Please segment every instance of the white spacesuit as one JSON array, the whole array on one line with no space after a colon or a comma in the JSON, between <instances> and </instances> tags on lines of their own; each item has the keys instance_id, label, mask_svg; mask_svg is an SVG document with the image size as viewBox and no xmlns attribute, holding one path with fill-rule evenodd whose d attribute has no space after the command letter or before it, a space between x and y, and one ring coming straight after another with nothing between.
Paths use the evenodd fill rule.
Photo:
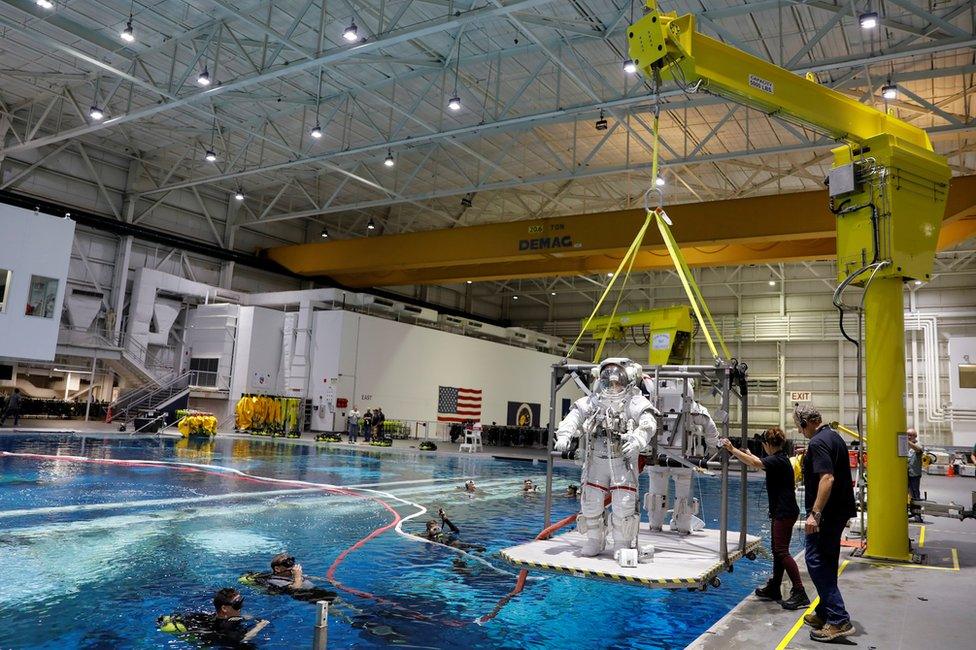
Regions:
<instances>
[{"instance_id":1,"label":"white spacesuit","mask_svg":"<svg viewBox=\"0 0 976 650\"><path fill-rule=\"evenodd\" d=\"M708 410L694 399L694 384L692 379L660 379L655 382L654 378L644 375L643 382L652 403L656 404L662 413L657 442L658 453L667 457L666 465L649 464L646 468L649 478L649 489L644 506L647 511L651 530L661 531L668 509L668 497L669 479L673 478L675 483L675 499L670 527L674 531L685 534L704 528L704 521L697 517L699 510L698 500L692 497L692 481L694 469L686 466L675 467L679 460L702 451L704 456L711 456L717 450L719 437L717 427ZM704 437L704 445L700 445L699 427Z\"/></svg>"},{"instance_id":2,"label":"white spacesuit","mask_svg":"<svg viewBox=\"0 0 976 650\"><path fill-rule=\"evenodd\" d=\"M640 519L638 500L638 454L645 449L655 432L656 423L651 402L641 393L638 383L641 377L641 366L627 359L612 358L601 362L595 388L589 396L579 399L557 428L555 447L556 451L567 451L573 437L585 436L585 457L581 479L582 489L581 514L577 520L577 528L586 538L581 551L584 556L596 556L604 550L606 537L604 500L607 494L611 495L612 511L610 516L614 550L635 548Z\"/></svg>"}]
</instances>

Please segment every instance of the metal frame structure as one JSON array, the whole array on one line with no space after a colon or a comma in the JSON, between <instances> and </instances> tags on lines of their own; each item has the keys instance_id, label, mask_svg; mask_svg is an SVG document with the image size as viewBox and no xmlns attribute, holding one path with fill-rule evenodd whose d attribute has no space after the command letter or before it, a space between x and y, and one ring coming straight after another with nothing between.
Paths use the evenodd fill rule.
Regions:
<instances>
[{"instance_id":1,"label":"metal frame structure","mask_svg":"<svg viewBox=\"0 0 976 650\"><path fill-rule=\"evenodd\" d=\"M740 442L743 447L748 443L748 403L745 385L745 366L733 361L709 365L659 366L653 367L653 379L695 379L701 382L700 386L718 390L723 416L718 424L723 437L728 438L730 433L729 410L731 398L736 398L740 405ZM582 363L559 363L552 366L550 393L549 432L547 447L545 518L545 529L551 526L554 454L553 450L557 420L556 398L559 391L572 381L585 393L589 394L589 383L583 379L598 364ZM727 545L729 505L729 454L723 450L720 454L720 509L719 526L720 536L719 551L722 564L729 569L735 560L751 552L747 547L746 531L748 523L747 467L740 463L740 524L737 551L729 555ZM652 462L657 458L657 435L653 438L651 454Z\"/></svg>"},{"instance_id":2,"label":"metal frame structure","mask_svg":"<svg viewBox=\"0 0 976 650\"><path fill-rule=\"evenodd\" d=\"M119 218L156 223L155 210L177 208L195 216L221 247L234 248L233 231L248 227L273 237L280 222L326 223L336 235L359 236L370 217L388 232L508 219L512 210L531 215L632 204L646 180L648 84L608 73L625 58L621 44L636 4L589 0L566 4L547 0L493 0L484 5L463 0L344 0L337 4L310 1L210 0L134 7L138 42L123 45L117 36L129 6L104 0L80 0L47 12L27 0L1 0L0 25L11 45L1 57L0 151L20 185L41 171L58 170L62 153L88 149L86 168L106 165L105 154L121 154L134 164L126 198L102 196L101 207ZM936 10L914 0L887 0L878 37L864 37L849 4L835 0L756 0L742 5L718 0L707 5L676 0L672 5L698 14L702 29L730 44L798 73L813 72L826 85L871 103L886 77L905 90L890 106L937 137L957 140L953 160L960 171L974 166L965 138L974 128L965 103L974 66L962 58L975 43L967 1L952 2ZM713 98L682 99L676 90L665 90L663 161L675 181L674 200L704 200L788 188L812 188L822 173L827 142L802 129ZM240 186L248 193L239 217L226 223L208 199L225 199ZM452 71L459 71L458 91L467 108L455 116L443 108ZM202 164L197 158L213 133L221 156L216 166ZM202 91L191 82L201 65L207 65L216 83ZM349 46L339 36L351 18L365 37ZM390 150L397 158L395 178L373 167ZM324 135L318 148L308 138L309 128L321 116ZM592 119L607 110L611 128L594 135ZM85 108L97 104L106 110L106 120L92 121ZM473 208L457 209L457 196L479 194ZM110 184L99 180L99 194L113 194Z\"/></svg>"}]
</instances>

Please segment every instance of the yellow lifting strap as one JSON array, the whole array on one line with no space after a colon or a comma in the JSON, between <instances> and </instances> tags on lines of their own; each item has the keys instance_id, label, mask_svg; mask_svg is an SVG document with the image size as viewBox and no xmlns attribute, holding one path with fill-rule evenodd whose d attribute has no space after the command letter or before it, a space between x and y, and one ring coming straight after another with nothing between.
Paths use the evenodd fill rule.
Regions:
<instances>
[{"instance_id":1,"label":"yellow lifting strap","mask_svg":"<svg viewBox=\"0 0 976 650\"><path fill-rule=\"evenodd\" d=\"M629 275L653 216L649 211L646 219L612 276L583 327L567 353L567 358L572 356L591 321L595 318L618 278L626 266L624 274L625 282ZM608 335L611 319L601 338L601 340L594 358L594 364L598 361ZM613 309L614 315L619 305L623 292L622 286Z\"/></svg>"},{"instance_id":2,"label":"yellow lifting strap","mask_svg":"<svg viewBox=\"0 0 976 650\"><path fill-rule=\"evenodd\" d=\"M716 348L713 338L717 340L726 360L731 358L723 338L717 327L686 262L674 238L669 226L670 221L663 209L659 208L653 212L663 240L668 250L685 291L714 359L721 358Z\"/></svg>"}]
</instances>

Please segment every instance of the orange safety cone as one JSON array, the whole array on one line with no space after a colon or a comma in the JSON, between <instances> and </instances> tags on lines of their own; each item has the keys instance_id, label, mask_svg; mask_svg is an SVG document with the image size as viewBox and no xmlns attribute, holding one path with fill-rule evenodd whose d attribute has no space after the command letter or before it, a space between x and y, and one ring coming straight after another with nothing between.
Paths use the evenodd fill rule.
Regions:
<instances>
[{"instance_id":1,"label":"orange safety cone","mask_svg":"<svg viewBox=\"0 0 976 650\"><path fill-rule=\"evenodd\" d=\"M953 477L955 474L954 470L954 466L951 464L947 466L946 475L948 477Z\"/></svg>"}]
</instances>

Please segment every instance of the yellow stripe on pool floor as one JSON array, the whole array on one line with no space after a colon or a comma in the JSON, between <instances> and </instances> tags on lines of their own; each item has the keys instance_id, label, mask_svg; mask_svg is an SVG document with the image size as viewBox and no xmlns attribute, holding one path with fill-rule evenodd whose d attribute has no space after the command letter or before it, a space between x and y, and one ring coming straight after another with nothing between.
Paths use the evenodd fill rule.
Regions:
<instances>
[{"instance_id":1,"label":"yellow stripe on pool floor","mask_svg":"<svg viewBox=\"0 0 976 650\"><path fill-rule=\"evenodd\" d=\"M775 650L784 650L804 624L803 619L805 615L814 611L819 603L820 599L818 595L809 606L800 616L796 622L776 647ZM850 560L844 560L840 566L838 572L838 576L841 575L850 562Z\"/></svg>"}]
</instances>

